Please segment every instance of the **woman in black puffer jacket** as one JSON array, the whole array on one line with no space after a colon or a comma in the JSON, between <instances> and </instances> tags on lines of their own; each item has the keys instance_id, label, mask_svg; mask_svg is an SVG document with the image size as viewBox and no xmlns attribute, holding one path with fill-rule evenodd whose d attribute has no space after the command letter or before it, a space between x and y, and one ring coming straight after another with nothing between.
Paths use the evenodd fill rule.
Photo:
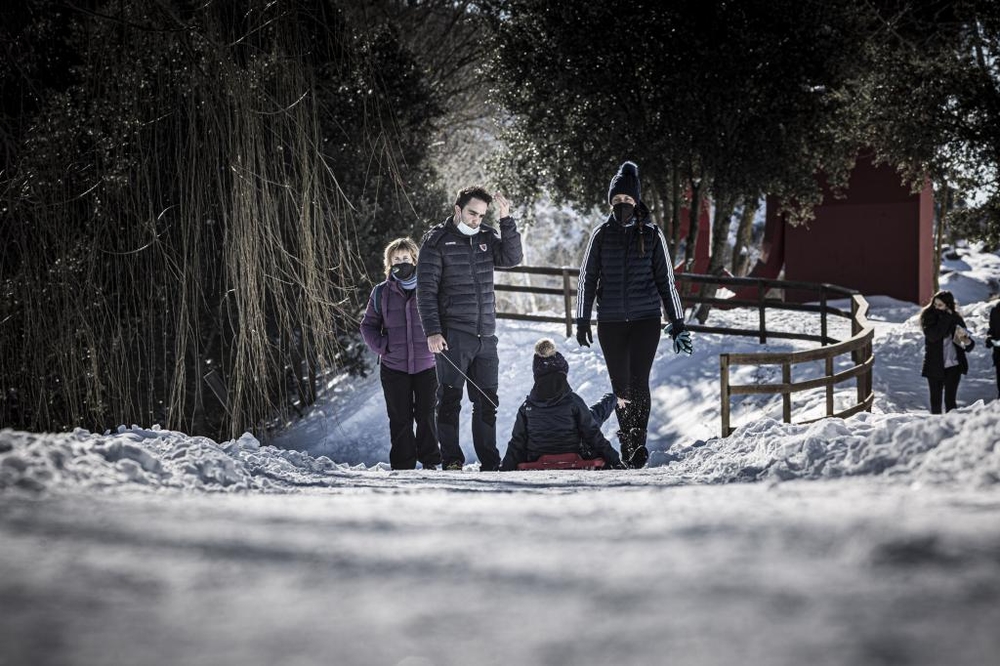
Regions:
<instances>
[{"instance_id":1,"label":"woman in black puffer jacket","mask_svg":"<svg viewBox=\"0 0 1000 666\"><path fill-rule=\"evenodd\" d=\"M920 322L925 338L925 351L921 374L928 379L931 414L941 414L943 390L945 411L949 411L957 407L956 398L961 376L969 371L966 353L974 347L974 342L969 335L963 318L958 314L954 296L948 291L939 291L921 312Z\"/></svg>"},{"instance_id":2,"label":"woman in black puffer jacket","mask_svg":"<svg viewBox=\"0 0 1000 666\"><path fill-rule=\"evenodd\" d=\"M591 315L595 300L597 305L597 333L617 401L616 410L622 459L629 467L640 468L647 462L646 435L650 411L649 375L662 331L661 314L665 313L675 352L692 353L690 333L685 330L682 305L675 285L672 264L661 229L650 219L648 210L641 200L638 167L632 162L624 162L610 182L608 201L614 212L591 234L579 275L576 319L578 343L587 347L592 342Z\"/></svg>"}]
</instances>

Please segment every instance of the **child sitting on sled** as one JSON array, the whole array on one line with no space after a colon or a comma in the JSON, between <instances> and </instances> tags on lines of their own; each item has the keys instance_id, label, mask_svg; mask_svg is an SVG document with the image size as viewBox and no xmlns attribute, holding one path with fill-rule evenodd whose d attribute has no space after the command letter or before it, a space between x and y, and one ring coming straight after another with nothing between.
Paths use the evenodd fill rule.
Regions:
<instances>
[{"instance_id":1,"label":"child sitting on sled","mask_svg":"<svg viewBox=\"0 0 1000 666\"><path fill-rule=\"evenodd\" d=\"M533 363L534 386L518 411L510 440L501 465L501 471L517 470L519 463L534 462L544 455L574 453L586 460L601 457L609 467L623 468L619 454L602 434L600 426L613 412L616 398L613 393L606 394L600 402L590 407L568 385L568 363L556 349L552 340L545 338L536 342Z\"/></svg>"}]
</instances>

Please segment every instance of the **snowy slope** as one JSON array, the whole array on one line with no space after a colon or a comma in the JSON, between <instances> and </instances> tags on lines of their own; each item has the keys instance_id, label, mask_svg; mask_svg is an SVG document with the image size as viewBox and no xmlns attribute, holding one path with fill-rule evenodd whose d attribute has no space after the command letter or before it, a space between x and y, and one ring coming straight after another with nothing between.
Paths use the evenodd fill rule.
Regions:
<instances>
[{"instance_id":1,"label":"snowy slope","mask_svg":"<svg viewBox=\"0 0 1000 666\"><path fill-rule=\"evenodd\" d=\"M928 418L926 381L918 375L923 351L917 305L872 296L870 318L875 325L874 413L803 426L781 424L781 397L747 396L732 399L732 420L740 428L729 438L720 440L718 356L723 351L772 351L809 348L810 342L778 341L760 346L754 338L697 334L692 356L674 355L667 338L660 345L651 374L650 470L627 473L632 482L676 482L675 474L709 484L756 476L732 469L744 464L764 470L782 469L781 478L816 478L814 469L824 469L827 476L849 475L851 470L881 470L910 455L913 440L940 446L947 433L981 448L994 446L989 420L997 416L995 376L989 352L983 343L991 302L967 302L993 287L1000 272L1000 256L964 249L942 282L953 290L978 346L970 355L971 370L959 387L961 414ZM250 432L235 441L222 443L153 427L119 427L116 433L96 434L81 430L67 434L40 435L5 431L0 436L0 485L34 488L100 487L124 484L234 490L324 486L366 471L387 474L388 449L387 420L377 372L365 378L336 377L318 406L263 447ZM535 340L552 336L570 364L570 382L586 401L597 401L610 387L599 345L581 349L560 325L500 321L498 334L501 363L498 441L502 454L518 407L532 383L531 360ZM769 315L769 326L782 330L819 330L818 317L810 313L787 312ZM824 415L825 393L818 391L793 397L793 423ZM756 327L756 313L715 310L708 322L719 326ZM732 382L777 381L778 367L735 367ZM970 475L986 478L997 473L996 460L989 462L973 450L962 450ZM462 413L463 441L469 470L477 469L469 435L470 406L465 401ZM787 455L819 443L807 468L784 464ZM834 394L838 410L854 400L855 384L847 381ZM860 447L850 468L842 466L844 441ZM842 339L850 334L845 320L831 319L830 333ZM806 379L821 370L804 363L793 371L793 380ZM765 439L768 445L751 464L743 458ZM604 426L605 433L616 446L614 415ZM906 440L886 439L885 431L905 433Z\"/></svg>"},{"instance_id":2,"label":"snowy slope","mask_svg":"<svg viewBox=\"0 0 1000 666\"><path fill-rule=\"evenodd\" d=\"M318 408L267 447L251 434L222 443L145 424L99 433L33 434L0 430L0 665L223 664L451 665L742 664L777 666L985 665L1000 661L1000 411L988 354L980 343L960 388L959 409L940 417L927 414L916 305L874 297L876 405L873 413L803 425L782 425L777 400L733 401L737 433L719 440L717 356L721 351L761 350L753 340L697 335L693 357L677 357L663 344L654 366L653 466L637 471L484 473L388 470L384 407L377 379L337 378ZM518 402L530 385L530 349L541 335L555 337L571 364L570 381L588 400L603 395L608 383L598 348L579 350L558 327L501 323L501 452ZM974 337L981 343L1000 257L961 249L943 283L954 289ZM814 417L823 400L818 395L794 403L794 419ZM819 327L805 315L787 314L779 321L790 328ZM746 314L715 312L715 322L737 321Z\"/></svg>"}]
</instances>

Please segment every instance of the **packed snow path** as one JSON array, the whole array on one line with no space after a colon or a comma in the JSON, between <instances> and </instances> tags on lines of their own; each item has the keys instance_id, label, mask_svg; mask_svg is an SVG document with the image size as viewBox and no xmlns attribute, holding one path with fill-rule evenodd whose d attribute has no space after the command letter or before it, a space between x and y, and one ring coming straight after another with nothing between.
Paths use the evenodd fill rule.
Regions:
<instances>
[{"instance_id":1,"label":"packed snow path","mask_svg":"<svg viewBox=\"0 0 1000 666\"><path fill-rule=\"evenodd\" d=\"M988 664L1000 653L1000 447L995 447L1000 401L936 417L859 415L855 419L792 427L766 419L725 440L680 450L671 464L640 471L483 473L368 470L260 445L250 436L221 444L168 431L127 429L112 435L0 433L0 479L6 489L0 509L0 663L45 665L218 664L652 664Z\"/></svg>"},{"instance_id":2,"label":"packed snow path","mask_svg":"<svg viewBox=\"0 0 1000 666\"><path fill-rule=\"evenodd\" d=\"M868 480L729 485L720 487L635 485L621 477L593 487L583 472L499 481L497 475L413 473L401 484L344 487L318 495L101 494L50 499L6 498L0 520L0 608L0 663L45 665L226 664L693 664L989 664L1000 654L1000 533L996 495L875 483Z\"/></svg>"}]
</instances>

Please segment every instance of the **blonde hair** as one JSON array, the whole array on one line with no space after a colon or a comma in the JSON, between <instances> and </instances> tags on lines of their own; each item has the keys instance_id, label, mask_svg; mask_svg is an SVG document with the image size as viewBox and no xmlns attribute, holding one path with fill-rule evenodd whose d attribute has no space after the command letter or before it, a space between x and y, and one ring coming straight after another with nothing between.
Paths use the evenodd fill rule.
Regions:
<instances>
[{"instance_id":1,"label":"blonde hair","mask_svg":"<svg viewBox=\"0 0 1000 666\"><path fill-rule=\"evenodd\" d=\"M384 267L387 278L389 276L392 266L391 258L393 254L399 251L408 251L416 262L419 251L418 245L410 237L402 237L394 240L387 244L384 250Z\"/></svg>"}]
</instances>

